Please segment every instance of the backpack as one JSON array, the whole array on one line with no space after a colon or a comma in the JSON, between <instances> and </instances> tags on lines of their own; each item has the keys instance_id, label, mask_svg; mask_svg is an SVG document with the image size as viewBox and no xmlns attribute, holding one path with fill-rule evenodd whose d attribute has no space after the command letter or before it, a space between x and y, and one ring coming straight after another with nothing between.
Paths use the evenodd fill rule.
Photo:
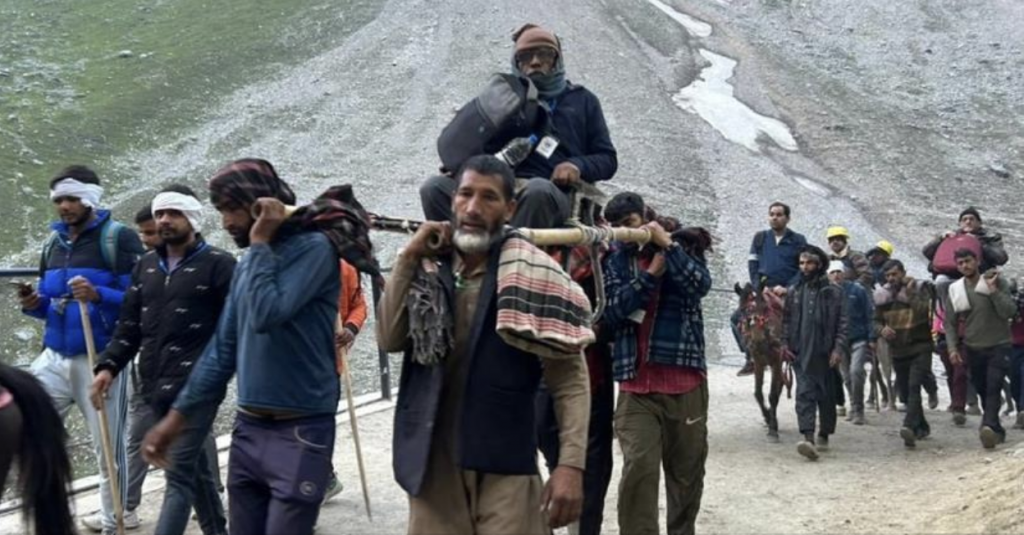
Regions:
<instances>
[{"instance_id":1,"label":"backpack","mask_svg":"<svg viewBox=\"0 0 1024 535\"><path fill-rule=\"evenodd\" d=\"M456 115L442 131L436 142L443 172L456 172L468 158L487 152L485 148L506 128L529 130L536 122L540 105L536 87L528 78L507 74L494 74L478 96L457 111Z\"/></svg>"},{"instance_id":2,"label":"backpack","mask_svg":"<svg viewBox=\"0 0 1024 535\"><path fill-rule=\"evenodd\" d=\"M956 265L955 252L960 249L968 249L974 253L979 262L983 259L982 249L982 245L980 241L977 237L970 234L957 234L944 239L938 247L932 261L932 272L936 274L942 274L957 277L960 275Z\"/></svg>"},{"instance_id":3,"label":"backpack","mask_svg":"<svg viewBox=\"0 0 1024 535\"><path fill-rule=\"evenodd\" d=\"M127 228L122 224L109 218L100 228L100 245L104 265L111 273L116 273L118 254L118 241L121 230ZM53 253L61 239L58 231L53 231L44 243L40 267L40 274L43 275L48 267Z\"/></svg>"}]
</instances>

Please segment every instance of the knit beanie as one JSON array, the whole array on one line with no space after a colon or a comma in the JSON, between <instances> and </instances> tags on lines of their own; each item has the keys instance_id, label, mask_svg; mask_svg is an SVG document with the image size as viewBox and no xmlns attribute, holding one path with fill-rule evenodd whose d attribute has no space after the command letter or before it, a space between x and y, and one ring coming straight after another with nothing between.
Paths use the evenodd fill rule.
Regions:
<instances>
[{"instance_id":1,"label":"knit beanie","mask_svg":"<svg viewBox=\"0 0 1024 535\"><path fill-rule=\"evenodd\" d=\"M965 215L973 215L977 219L979 223L983 221L977 209L973 207L968 207L960 213L958 220L962 220Z\"/></svg>"},{"instance_id":2,"label":"knit beanie","mask_svg":"<svg viewBox=\"0 0 1024 535\"><path fill-rule=\"evenodd\" d=\"M553 33L534 24L528 23L523 26L513 34L513 39L515 43L515 52L536 48L545 47L553 49L557 52L561 53L560 44L557 38Z\"/></svg>"}]
</instances>

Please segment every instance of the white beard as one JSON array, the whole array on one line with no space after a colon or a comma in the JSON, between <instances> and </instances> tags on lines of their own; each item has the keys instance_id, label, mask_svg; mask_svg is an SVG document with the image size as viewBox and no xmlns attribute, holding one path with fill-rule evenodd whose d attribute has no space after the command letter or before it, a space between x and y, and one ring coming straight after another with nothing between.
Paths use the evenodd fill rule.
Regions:
<instances>
[{"instance_id":1,"label":"white beard","mask_svg":"<svg viewBox=\"0 0 1024 535\"><path fill-rule=\"evenodd\" d=\"M453 244L457 250L464 254L480 254L488 251L490 247L492 236L490 232L468 232L460 230L456 230L453 237Z\"/></svg>"}]
</instances>

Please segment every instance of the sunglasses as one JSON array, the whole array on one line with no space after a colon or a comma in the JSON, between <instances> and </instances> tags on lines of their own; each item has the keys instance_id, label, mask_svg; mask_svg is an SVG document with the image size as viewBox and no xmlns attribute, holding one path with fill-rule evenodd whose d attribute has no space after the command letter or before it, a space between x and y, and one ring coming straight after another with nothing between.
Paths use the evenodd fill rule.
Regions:
<instances>
[{"instance_id":1,"label":"sunglasses","mask_svg":"<svg viewBox=\"0 0 1024 535\"><path fill-rule=\"evenodd\" d=\"M518 64L525 64L530 62L535 57L543 62L552 62L556 59L558 54L555 50L548 48L536 48L517 52L515 55L515 59Z\"/></svg>"}]
</instances>

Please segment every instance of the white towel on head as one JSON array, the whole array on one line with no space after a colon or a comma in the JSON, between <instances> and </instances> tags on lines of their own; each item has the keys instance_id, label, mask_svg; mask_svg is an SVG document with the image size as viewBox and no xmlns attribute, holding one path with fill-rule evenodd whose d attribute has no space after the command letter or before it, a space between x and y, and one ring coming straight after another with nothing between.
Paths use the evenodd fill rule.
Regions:
<instances>
[{"instance_id":1,"label":"white towel on head","mask_svg":"<svg viewBox=\"0 0 1024 535\"><path fill-rule=\"evenodd\" d=\"M949 287L949 296L951 305L955 313L970 311L971 307L966 288L965 279L962 278L952 283Z\"/></svg>"},{"instance_id":2,"label":"white towel on head","mask_svg":"<svg viewBox=\"0 0 1024 535\"><path fill-rule=\"evenodd\" d=\"M101 186L94 184L84 183L69 177L62 179L53 185L50 195L50 199L55 200L62 197L72 197L80 199L81 203L89 207L94 209L98 207L104 190Z\"/></svg>"},{"instance_id":3,"label":"white towel on head","mask_svg":"<svg viewBox=\"0 0 1024 535\"><path fill-rule=\"evenodd\" d=\"M195 233L201 233L202 204L194 197L176 192L162 192L155 197L151 204L151 209L155 219L157 211L166 210L175 210L180 212L186 217Z\"/></svg>"}]
</instances>

